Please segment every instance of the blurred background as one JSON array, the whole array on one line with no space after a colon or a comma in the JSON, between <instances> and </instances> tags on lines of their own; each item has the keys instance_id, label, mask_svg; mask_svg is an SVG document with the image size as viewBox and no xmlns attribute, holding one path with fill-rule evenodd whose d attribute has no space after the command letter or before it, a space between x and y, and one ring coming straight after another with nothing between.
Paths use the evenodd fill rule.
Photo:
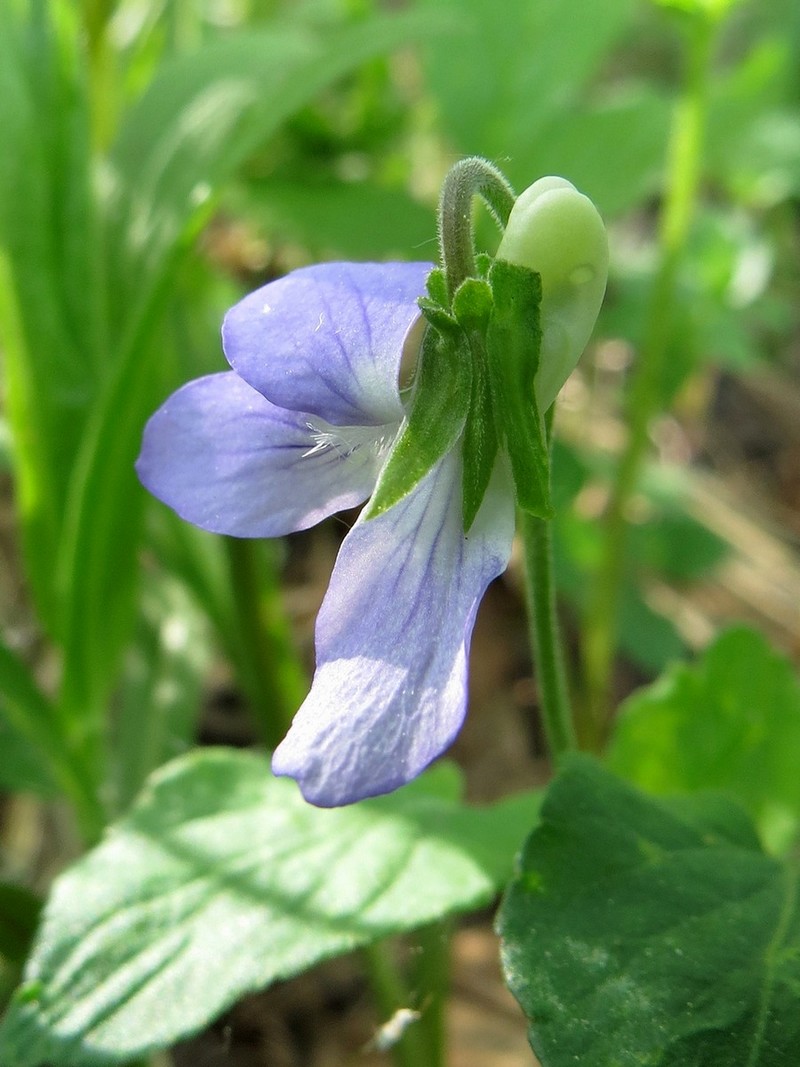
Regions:
<instances>
[{"instance_id":1,"label":"blurred background","mask_svg":"<svg viewBox=\"0 0 800 1067\"><path fill-rule=\"evenodd\" d=\"M800 646L800 4L789 0L555 0L49 0L3 0L0 19L0 899L18 936L0 938L0 998L16 983L48 881L128 806L151 770L197 743L274 746L301 700L313 662L313 622L350 514L278 543L256 544L209 536L185 526L139 487L132 469L146 417L182 381L224 368L218 332L224 311L245 292L298 266L329 259L436 259L436 199L446 169L464 155L481 154L499 166L519 192L542 174L562 174L594 200L610 228L611 266L607 300L591 346L558 403L555 469L557 567L568 646L577 669L585 631L607 628L614 653L596 685L615 705L669 663L702 649L731 620L751 622L797 664ZM357 964L344 960L246 1003L174 1055L174 1064L289 1065L385 1062L369 1043L377 1025ZM516 559L482 606L474 640L471 712L454 754L466 771L469 797L484 800L547 779ZM452 1065L528 1063L524 1024L500 983L489 919L469 923L455 938ZM592 582L604 567L617 570L619 591L611 612L591 599ZM607 520L627 455L630 484L615 497L626 534L615 558ZM499 235L478 207L478 242L493 252Z\"/></svg>"}]
</instances>

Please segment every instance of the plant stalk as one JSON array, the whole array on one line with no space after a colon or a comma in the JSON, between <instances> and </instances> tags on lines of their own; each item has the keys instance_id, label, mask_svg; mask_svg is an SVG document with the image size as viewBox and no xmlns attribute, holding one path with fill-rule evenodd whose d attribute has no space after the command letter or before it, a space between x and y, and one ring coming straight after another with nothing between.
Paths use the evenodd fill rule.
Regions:
<instances>
[{"instance_id":1,"label":"plant stalk","mask_svg":"<svg viewBox=\"0 0 800 1067\"><path fill-rule=\"evenodd\" d=\"M577 745L565 674L561 639L556 610L556 594L553 565L552 544L552 522L520 511L518 526L524 548L524 581L531 643L537 675L540 712L550 755L556 761L567 752L574 750Z\"/></svg>"},{"instance_id":2,"label":"plant stalk","mask_svg":"<svg viewBox=\"0 0 800 1067\"><path fill-rule=\"evenodd\" d=\"M418 953L413 973L415 988L419 990L422 998L419 1008L421 1015L419 1025L426 1038L428 1050L426 1064L430 1067L445 1067L446 1061L447 1040L445 1012L450 983L451 923L445 920L423 928L416 933Z\"/></svg>"},{"instance_id":3,"label":"plant stalk","mask_svg":"<svg viewBox=\"0 0 800 1067\"><path fill-rule=\"evenodd\" d=\"M411 996L391 954L391 942L383 941L366 946L362 951L375 1003L384 1025L395 1016L398 1009L411 1007ZM391 1044L387 1044L379 1050L390 1050L396 1067L434 1067L442 1060L429 1060L429 1050L425 1032L420 1029L419 1022L412 1022ZM387 1034L387 1041L392 1039ZM376 1045L379 1039L376 1034Z\"/></svg>"},{"instance_id":4,"label":"plant stalk","mask_svg":"<svg viewBox=\"0 0 800 1067\"><path fill-rule=\"evenodd\" d=\"M225 537L237 622L238 668L263 740L269 748L274 748L284 736L307 690L306 678L294 645L285 613L272 550L274 546L251 540Z\"/></svg>"},{"instance_id":5,"label":"plant stalk","mask_svg":"<svg viewBox=\"0 0 800 1067\"><path fill-rule=\"evenodd\" d=\"M450 301L465 278L476 276L472 214L472 201L476 195L481 196L493 217L501 228L505 226L515 201L513 190L499 170L480 157L469 157L454 164L443 181L439 204L438 221L440 256L446 279Z\"/></svg>"},{"instance_id":6,"label":"plant stalk","mask_svg":"<svg viewBox=\"0 0 800 1067\"><path fill-rule=\"evenodd\" d=\"M667 191L659 228L660 258L650 298L643 340L625 403L627 442L619 462L604 521L600 562L592 583L584 621L582 651L585 697L578 731L588 748L602 747L610 713L613 663L616 647L616 629L621 585L625 568L629 504L637 486L649 441L648 428L661 403L661 387L676 295L678 270L684 254L697 198L708 109L708 89L715 23L707 16L696 16L691 20L684 87L674 113L667 167Z\"/></svg>"}]
</instances>

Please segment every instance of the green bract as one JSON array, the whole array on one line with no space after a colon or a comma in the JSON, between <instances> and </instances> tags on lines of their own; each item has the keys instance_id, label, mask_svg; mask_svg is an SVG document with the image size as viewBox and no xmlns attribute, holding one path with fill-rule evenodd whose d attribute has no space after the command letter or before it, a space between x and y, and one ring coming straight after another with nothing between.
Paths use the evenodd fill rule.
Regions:
<instances>
[{"instance_id":1,"label":"green bract","mask_svg":"<svg viewBox=\"0 0 800 1067\"><path fill-rule=\"evenodd\" d=\"M541 322L542 330L542 347L535 387L540 411L549 408L583 352L596 321L605 291L608 268L608 242L603 222L593 203L564 178L550 176L539 179L517 198L497 253L498 258L526 267L540 274L542 282Z\"/></svg>"}]
</instances>

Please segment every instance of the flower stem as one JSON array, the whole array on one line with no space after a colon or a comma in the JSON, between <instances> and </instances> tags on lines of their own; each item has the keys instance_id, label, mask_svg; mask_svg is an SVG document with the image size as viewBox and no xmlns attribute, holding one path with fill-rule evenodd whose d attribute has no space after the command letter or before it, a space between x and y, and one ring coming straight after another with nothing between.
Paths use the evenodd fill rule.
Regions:
<instances>
[{"instance_id":1,"label":"flower stem","mask_svg":"<svg viewBox=\"0 0 800 1067\"><path fill-rule=\"evenodd\" d=\"M552 547L552 522L520 511L518 526L524 544L524 560L525 590L531 643L535 662L540 700L540 712L551 757L555 760L577 747L564 669L560 632L557 619Z\"/></svg>"},{"instance_id":2,"label":"flower stem","mask_svg":"<svg viewBox=\"0 0 800 1067\"><path fill-rule=\"evenodd\" d=\"M271 748L277 745L287 731L294 713L305 695L307 689L306 678L295 649L283 607L273 552L273 546L256 541L225 537L237 622L238 655L237 666L264 741Z\"/></svg>"},{"instance_id":3,"label":"flower stem","mask_svg":"<svg viewBox=\"0 0 800 1067\"><path fill-rule=\"evenodd\" d=\"M709 17L698 15L691 19L684 88L674 113L668 161L667 190L659 231L660 259L652 290L642 344L625 405L628 439L618 466L604 522L601 558L593 580L584 621L582 652L585 693L579 732L591 748L601 746L610 709L612 672L619 598L626 557L628 506L638 482L642 463L647 451L649 426L661 403L663 373L667 353L679 264L683 257L697 196L708 107L708 86L715 24Z\"/></svg>"},{"instance_id":4,"label":"flower stem","mask_svg":"<svg viewBox=\"0 0 800 1067\"><path fill-rule=\"evenodd\" d=\"M455 164L446 175L440 195L438 221L440 253L450 300L465 279L476 275L472 213L473 196L480 195L500 227L505 227L515 200L514 192L501 172L487 161L479 157L468 157Z\"/></svg>"},{"instance_id":5,"label":"flower stem","mask_svg":"<svg viewBox=\"0 0 800 1067\"><path fill-rule=\"evenodd\" d=\"M415 989L419 990L421 1018L419 1024L426 1037L428 1048L426 1062L427 1067L445 1067L447 1042L445 1012L450 983L451 923L444 921L423 928L416 933L418 953L414 970Z\"/></svg>"}]
</instances>

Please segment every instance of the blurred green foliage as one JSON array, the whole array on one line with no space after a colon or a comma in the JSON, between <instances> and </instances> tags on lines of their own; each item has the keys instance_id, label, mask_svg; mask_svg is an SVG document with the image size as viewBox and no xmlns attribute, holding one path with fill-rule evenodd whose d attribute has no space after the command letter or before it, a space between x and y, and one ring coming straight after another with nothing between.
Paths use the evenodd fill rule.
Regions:
<instances>
[{"instance_id":1,"label":"blurred green foliage","mask_svg":"<svg viewBox=\"0 0 800 1067\"><path fill-rule=\"evenodd\" d=\"M595 200L610 225L612 262L608 298L596 334L600 352L642 350L660 251L658 221L669 194L670 136L683 91L688 42L700 19L714 26L694 221L674 268L674 290L656 385L660 412L678 408L695 387L708 394L718 370L796 372L800 274L800 6L793 0L596 0L588 18L583 0L412 0L395 4L358 0L6 0L0 4L0 471L13 502L24 602L0 604L0 789L66 799L86 845L130 805L153 770L194 745L210 667L221 652L232 666L262 741L274 743L303 695L304 676L280 602L280 547L233 544L189 528L144 495L132 472L143 424L158 402L184 380L223 367L217 333L223 312L242 292L304 262L330 258L435 258L435 199L444 171L461 155L484 154L522 188L542 173L562 173ZM797 734L795 681L755 636L723 637L696 668L674 668L658 686L631 698L612 749L612 764L638 784L656 791L726 785L748 805L771 841L796 830L796 790L778 748ZM691 584L720 562L727 547L686 510L685 482L646 466L634 479L638 509L620 574L618 645L636 668L651 676L684 651L681 634L641 593L651 581ZM597 511L586 503L614 479L614 457L595 448L590 426L573 441L557 443L554 470L558 578L573 619L586 610L589 581L603 563ZM1 996L25 954L38 909L37 899L4 882L23 876L0 851ZM767 751L779 772L750 784L746 712L756 706L778 722ZM626 376L585 358L583 379L605 413L624 414ZM736 750L718 775L702 755L722 729Z\"/></svg>"}]
</instances>

